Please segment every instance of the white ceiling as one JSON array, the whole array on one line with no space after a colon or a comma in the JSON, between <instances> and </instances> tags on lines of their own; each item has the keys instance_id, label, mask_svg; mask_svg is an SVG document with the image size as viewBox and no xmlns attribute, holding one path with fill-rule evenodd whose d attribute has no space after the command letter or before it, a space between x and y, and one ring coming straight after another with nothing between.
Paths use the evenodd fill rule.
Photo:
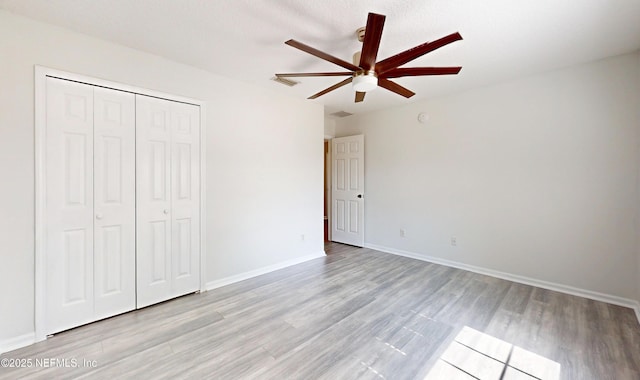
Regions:
<instances>
[{"instance_id":1,"label":"white ceiling","mask_svg":"<svg viewBox=\"0 0 640 380\"><path fill-rule=\"evenodd\" d=\"M276 72L344 71L339 67L285 45L284 41L292 38L348 61L361 46L355 37L355 29L365 25L368 11L387 15L378 58L382 59L422 43L459 31L464 39L423 56L404 66L463 66L460 75L405 78L396 81L417 93L413 98L406 99L383 89L368 93L364 102L355 104L353 90L348 85L312 101L324 104L326 114L341 110L353 113L361 113L415 101L637 50L640 46L640 0L367 0L81 0L0 0L0 8L204 69L214 73L262 86L300 98L305 98L338 82L344 78L301 78L298 86L289 88L270 80Z\"/></svg>"}]
</instances>

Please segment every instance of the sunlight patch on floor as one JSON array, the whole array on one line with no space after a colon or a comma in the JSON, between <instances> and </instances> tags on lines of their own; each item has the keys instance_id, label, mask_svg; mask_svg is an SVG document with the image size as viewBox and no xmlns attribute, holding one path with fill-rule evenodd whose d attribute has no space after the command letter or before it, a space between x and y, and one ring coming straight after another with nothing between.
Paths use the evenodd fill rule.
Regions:
<instances>
[{"instance_id":1,"label":"sunlight patch on floor","mask_svg":"<svg viewBox=\"0 0 640 380\"><path fill-rule=\"evenodd\" d=\"M463 380L476 379L499 380L559 380L561 367L559 363L516 346L489 335L465 326L447 348L425 378L425 380Z\"/></svg>"}]
</instances>

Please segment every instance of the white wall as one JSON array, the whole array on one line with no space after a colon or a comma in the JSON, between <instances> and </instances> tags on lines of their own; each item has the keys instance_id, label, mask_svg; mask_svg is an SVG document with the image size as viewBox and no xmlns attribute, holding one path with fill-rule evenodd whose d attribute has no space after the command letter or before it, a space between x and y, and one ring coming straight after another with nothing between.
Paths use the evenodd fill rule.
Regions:
<instances>
[{"instance_id":1,"label":"white wall","mask_svg":"<svg viewBox=\"0 0 640 380\"><path fill-rule=\"evenodd\" d=\"M325 116L324 126L324 130L325 138L330 138L335 137L336 120L331 118L326 118Z\"/></svg>"},{"instance_id":2,"label":"white wall","mask_svg":"<svg viewBox=\"0 0 640 380\"><path fill-rule=\"evenodd\" d=\"M207 101L205 134L207 154L206 210L207 226L207 282L285 261L323 252L323 110L321 106L301 100L289 99L272 92L227 79L155 56L0 11L0 177L2 181L0 188L0 342L34 332L34 64Z\"/></svg>"},{"instance_id":3,"label":"white wall","mask_svg":"<svg viewBox=\"0 0 640 380\"><path fill-rule=\"evenodd\" d=\"M640 55L636 53L565 69L533 77L367 115L344 118L337 121L336 136L364 133L365 137L366 243L494 270L635 300L640 299L638 258L640 253L637 240L639 199L638 189L639 155ZM417 123L418 112L425 112L431 117L426 124ZM457 236L457 247L450 245L451 236ZM406 238L400 238L399 229L406 229Z\"/></svg>"}]
</instances>

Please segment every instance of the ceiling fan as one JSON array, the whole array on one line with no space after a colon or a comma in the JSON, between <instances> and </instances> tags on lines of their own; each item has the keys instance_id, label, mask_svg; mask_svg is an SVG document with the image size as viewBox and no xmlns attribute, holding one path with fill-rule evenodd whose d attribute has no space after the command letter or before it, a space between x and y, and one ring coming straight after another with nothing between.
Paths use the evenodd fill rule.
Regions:
<instances>
[{"instance_id":1,"label":"ceiling fan","mask_svg":"<svg viewBox=\"0 0 640 380\"><path fill-rule=\"evenodd\" d=\"M277 78L298 77L348 76L350 77L309 97L308 99L314 99L336 89L351 83L355 92L355 102L363 102L366 92L373 90L379 86L410 99L416 93L390 80L390 78L413 76L440 75L458 74L462 67L421 67L403 68L399 67L425 54L463 38L457 32L431 42L427 42L380 61L376 61L384 24L386 16L369 12L366 27L358 30L359 40L364 42L361 52L354 54L354 60L353 64L292 39L284 43L288 45L342 67L351 71L343 72L301 73L287 73L275 74ZM364 30L364 39L360 37Z\"/></svg>"}]
</instances>

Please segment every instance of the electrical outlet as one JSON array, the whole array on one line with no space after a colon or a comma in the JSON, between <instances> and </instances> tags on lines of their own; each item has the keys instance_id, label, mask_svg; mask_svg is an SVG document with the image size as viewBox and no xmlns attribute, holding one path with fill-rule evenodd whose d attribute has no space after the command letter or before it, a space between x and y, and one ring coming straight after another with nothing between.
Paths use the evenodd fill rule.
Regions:
<instances>
[{"instance_id":1,"label":"electrical outlet","mask_svg":"<svg viewBox=\"0 0 640 380\"><path fill-rule=\"evenodd\" d=\"M404 229L400 229L399 234L401 235L399 236L404 238L405 236L405 231Z\"/></svg>"},{"instance_id":2,"label":"electrical outlet","mask_svg":"<svg viewBox=\"0 0 640 380\"><path fill-rule=\"evenodd\" d=\"M305 240L305 236L306 235L302 234L300 236L301 241L304 241Z\"/></svg>"},{"instance_id":3,"label":"electrical outlet","mask_svg":"<svg viewBox=\"0 0 640 380\"><path fill-rule=\"evenodd\" d=\"M456 236L452 236L451 239L451 246L457 246L457 238Z\"/></svg>"}]
</instances>

